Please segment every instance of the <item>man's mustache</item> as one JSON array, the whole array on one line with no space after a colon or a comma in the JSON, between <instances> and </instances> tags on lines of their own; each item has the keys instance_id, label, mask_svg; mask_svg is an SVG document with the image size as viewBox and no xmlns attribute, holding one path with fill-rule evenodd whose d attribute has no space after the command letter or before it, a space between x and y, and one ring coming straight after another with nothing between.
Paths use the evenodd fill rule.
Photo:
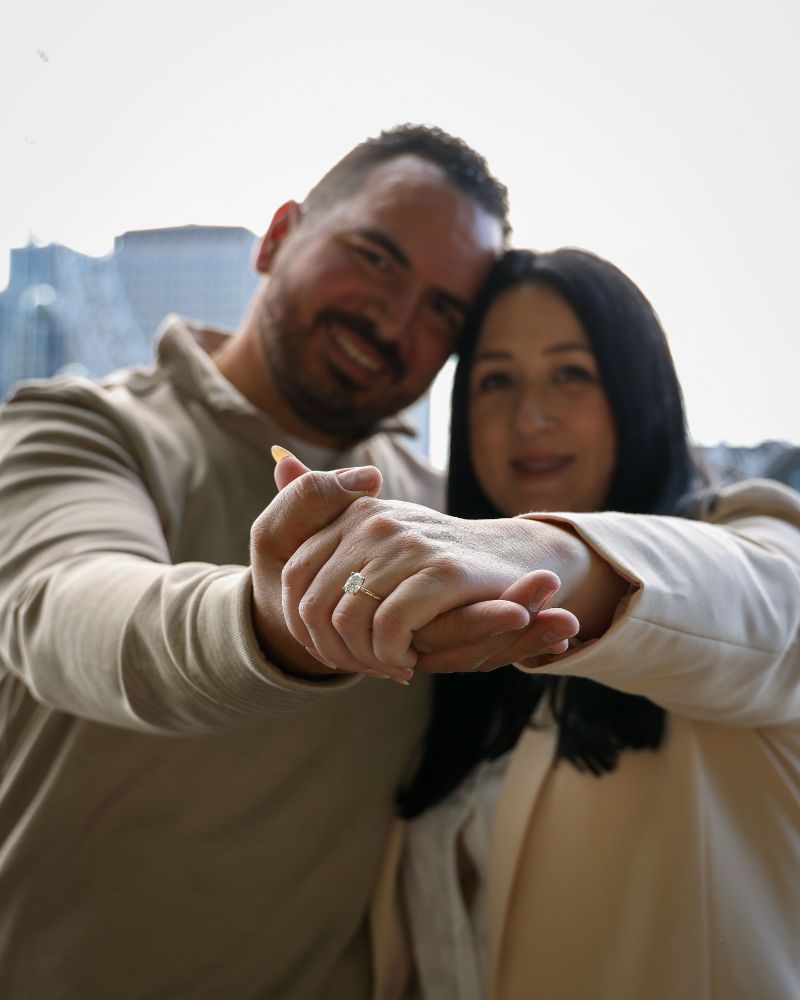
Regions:
<instances>
[{"instance_id":1,"label":"man's mustache","mask_svg":"<svg viewBox=\"0 0 800 1000\"><path fill-rule=\"evenodd\" d=\"M334 323L338 326L347 328L382 358L397 379L403 378L406 373L405 365L401 359L395 343L383 341L380 337L376 325L370 320L362 316L347 313L336 310L325 310L319 316L319 323Z\"/></svg>"}]
</instances>

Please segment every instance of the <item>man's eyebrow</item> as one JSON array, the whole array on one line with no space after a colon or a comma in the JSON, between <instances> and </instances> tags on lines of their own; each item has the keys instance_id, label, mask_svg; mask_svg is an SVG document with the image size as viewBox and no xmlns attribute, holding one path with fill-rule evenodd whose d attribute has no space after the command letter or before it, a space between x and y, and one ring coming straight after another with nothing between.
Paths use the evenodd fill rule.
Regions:
<instances>
[{"instance_id":1,"label":"man's eyebrow","mask_svg":"<svg viewBox=\"0 0 800 1000\"><path fill-rule=\"evenodd\" d=\"M405 269L410 269L411 264L409 259L403 251L394 241L379 230L368 228L360 228L352 230L353 234L376 244L388 253L395 261L399 265Z\"/></svg>"}]
</instances>

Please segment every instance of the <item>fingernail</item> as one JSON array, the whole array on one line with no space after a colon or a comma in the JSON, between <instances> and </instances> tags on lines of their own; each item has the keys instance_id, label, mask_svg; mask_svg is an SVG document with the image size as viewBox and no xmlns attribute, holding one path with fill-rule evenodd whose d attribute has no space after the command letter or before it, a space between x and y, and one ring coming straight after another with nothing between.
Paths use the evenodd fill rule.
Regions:
<instances>
[{"instance_id":1,"label":"fingernail","mask_svg":"<svg viewBox=\"0 0 800 1000\"><path fill-rule=\"evenodd\" d=\"M311 647L306 646L305 648L308 653L318 661L332 670L338 670L338 668L333 664L324 659Z\"/></svg>"},{"instance_id":2,"label":"fingernail","mask_svg":"<svg viewBox=\"0 0 800 1000\"><path fill-rule=\"evenodd\" d=\"M276 463L287 457L295 457L290 451L279 445L273 445L271 448L271 455Z\"/></svg>"},{"instance_id":3,"label":"fingernail","mask_svg":"<svg viewBox=\"0 0 800 1000\"><path fill-rule=\"evenodd\" d=\"M337 477L339 482L344 489L350 492L359 492L368 490L374 486L376 482L375 470L371 468L360 467L358 468L347 469L337 473Z\"/></svg>"},{"instance_id":4,"label":"fingernail","mask_svg":"<svg viewBox=\"0 0 800 1000\"><path fill-rule=\"evenodd\" d=\"M555 589L549 589L542 592L533 599L529 605L529 609L532 614L537 614L558 591Z\"/></svg>"},{"instance_id":5,"label":"fingernail","mask_svg":"<svg viewBox=\"0 0 800 1000\"><path fill-rule=\"evenodd\" d=\"M554 630L546 630L542 635L541 639L546 644L554 644L570 637Z\"/></svg>"},{"instance_id":6,"label":"fingernail","mask_svg":"<svg viewBox=\"0 0 800 1000\"><path fill-rule=\"evenodd\" d=\"M527 625L512 625L499 628L496 630L490 633L489 637L496 637L514 631L519 631L527 627Z\"/></svg>"}]
</instances>

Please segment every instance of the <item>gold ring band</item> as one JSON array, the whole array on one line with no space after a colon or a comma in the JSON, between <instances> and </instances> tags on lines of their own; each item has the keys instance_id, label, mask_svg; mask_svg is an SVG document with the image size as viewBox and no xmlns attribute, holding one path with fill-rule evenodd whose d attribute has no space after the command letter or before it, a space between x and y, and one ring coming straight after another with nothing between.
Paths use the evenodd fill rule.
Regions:
<instances>
[{"instance_id":1,"label":"gold ring band","mask_svg":"<svg viewBox=\"0 0 800 1000\"><path fill-rule=\"evenodd\" d=\"M365 585L365 578L361 572L353 571L349 576L343 587L343 591L352 595L362 593L376 601L381 602L383 598L367 588Z\"/></svg>"}]
</instances>

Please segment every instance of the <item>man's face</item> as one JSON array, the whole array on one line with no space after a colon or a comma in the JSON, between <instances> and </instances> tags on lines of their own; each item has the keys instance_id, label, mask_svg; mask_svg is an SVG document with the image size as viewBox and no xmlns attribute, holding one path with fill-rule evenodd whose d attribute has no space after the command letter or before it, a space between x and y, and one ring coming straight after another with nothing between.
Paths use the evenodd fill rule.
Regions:
<instances>
[{"instance_id":1,"label":"man's face","mask_svg":"<svg viewBox=\"0 0 800 1000\"><path fill-rule=\"evenodd\" d=\"M345 441L362 434L382 418L407 406L423 393L453 349L467 311L502 241L500 222L447 182L437 166L415 157L403 155L372 170L359 191L300 221L285 237L267 267L269 275L254 314L271 381L302 425L324 440Z\"/></svg>"}]
</instances>

